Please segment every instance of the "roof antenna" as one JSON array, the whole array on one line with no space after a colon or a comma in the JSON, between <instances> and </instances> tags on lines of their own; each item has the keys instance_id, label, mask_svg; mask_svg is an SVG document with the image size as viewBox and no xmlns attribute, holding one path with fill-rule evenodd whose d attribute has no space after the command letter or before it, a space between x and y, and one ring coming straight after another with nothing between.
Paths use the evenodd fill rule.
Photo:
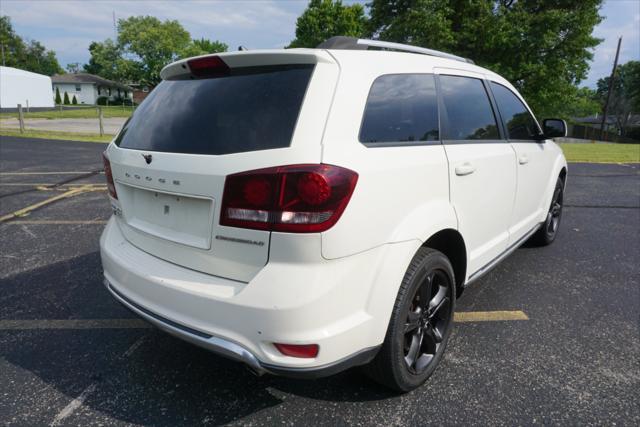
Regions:
<instances>
[{"instance_id":1,"label":"roof antenna","mask_svg":"<svg viewBox=\"0 0 640 427\"><path fill-rule=\"evenodd\" d=\"M238 45L238 51L248 51L248 49L244 46L240 45L239 47Z\"/></svg>"}]
</instances>

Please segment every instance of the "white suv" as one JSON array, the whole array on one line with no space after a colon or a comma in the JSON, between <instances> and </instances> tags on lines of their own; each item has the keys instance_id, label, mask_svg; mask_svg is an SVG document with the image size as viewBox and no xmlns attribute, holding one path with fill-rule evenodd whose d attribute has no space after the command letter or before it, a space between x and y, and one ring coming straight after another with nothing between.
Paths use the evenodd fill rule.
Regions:
<instances>
[{"instance_id":1,"label":"white suv","mask_svg":"<svg viewBox=\"0 0 640 427\"><path fill-rule=\"evenodd\" d=\"M424 383L441 359L451 330L456 297L470 284L528 239L540 244L551 244L558 231L567 166L559 146L546 138L565 135L565 122L551 119L541 129L521 96L505 79L468 61L442 52L383 42L336 37L313 49L245 51L204 56L174 62L162 70L163 81L153 90L105 152L104 158L113 214L100 241L105 283L118 301L159 328L214 352L246 363L253 371L299 377L323 377L359 364L378 381L403 392Z\"/></svg>"}]
</instances>

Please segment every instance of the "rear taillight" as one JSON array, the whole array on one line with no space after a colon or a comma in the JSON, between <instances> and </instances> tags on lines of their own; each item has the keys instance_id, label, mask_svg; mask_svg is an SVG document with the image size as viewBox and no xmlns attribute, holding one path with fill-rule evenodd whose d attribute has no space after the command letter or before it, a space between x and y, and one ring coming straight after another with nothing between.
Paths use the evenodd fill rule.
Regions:
<instances>
[{"instance_id":1,"label":"rear taillight","mask_svg":"<svg viewBox=\"0 0 640 427\"><path fill-rule=\"evenodd\" d=\"M117 195L113 178L110 162L105 153L102 154L104 166L104 172L106 177L108 190L111 197L117 199Z\"/></svg>"},{"instance_id":2,"label":"rear taillight","mask_svg":"<svg viewBox=\"0 0 640 427\"><path fill-rule=\"evenodd\" d=\"M193 76L198 77L221 77L229 74L230 70L226 63L218 56L208 56L189 60L187 63Z\"/></svg>"},{"instance_id":3,"label":"rear taillight","mask_svg":"<svg viewBox=\"0 0 640 427\"><path fill-rule=\"evenodd\" d=\"M226 179L222 204L220 225L274 231L302 233L322 232L330 228L337 222L347 205L355 187L358 177L356 172L341 167L322 164L307 164L284 166L257 170L230 175Z\"/></svg>"}]
</instances>

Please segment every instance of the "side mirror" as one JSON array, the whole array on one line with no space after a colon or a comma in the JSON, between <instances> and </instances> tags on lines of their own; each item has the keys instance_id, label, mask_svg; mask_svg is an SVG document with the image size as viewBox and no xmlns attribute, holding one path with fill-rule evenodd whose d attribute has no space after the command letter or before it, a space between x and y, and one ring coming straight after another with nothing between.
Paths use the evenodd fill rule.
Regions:
<instances>
[{"instance_id":1,"label":"side mirror","mask_svg":"<svg viewBox=\"0 0 640 427\"><path fill-rule=\"evenodd\" d=\"M543 132L545 138L566 137L567 133L567 126L565 121L561 119L555 119L543 119Z\"/></svg>"}]
</instances>

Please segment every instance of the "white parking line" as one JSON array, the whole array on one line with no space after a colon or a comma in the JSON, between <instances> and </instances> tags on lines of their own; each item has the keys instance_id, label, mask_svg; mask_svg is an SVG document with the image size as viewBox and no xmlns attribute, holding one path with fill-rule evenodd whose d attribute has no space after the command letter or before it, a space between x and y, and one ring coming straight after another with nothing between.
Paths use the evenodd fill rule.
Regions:
<instances>
[{"instance_id":1,"label":"white parking line","mask_svg":"<svg viewBox=\"0 0 640 427\"><path fill-rule=\"evenodd\" d=\"M144 335L137 340L124 352L122 358L131 356L142 344L143 344L147 337L148 336Z\"/></svg>"},{"instance_id":2,"label":"white parking line","mask_svg":"<svg viewBox=\"0 0 640 427\"><path fill-rule=\"evenodd\" d=\"M68 417L77 409L82 406L82 405L88 396L95 391L96 387L96 383L92 383L76 398L69 403L66 407L59 412L49 426L55 426L59 425L62 421Z\"/></svg>"},{"instance_id":3,"label":"white parking line","mask_svg":"<svg viewBox=\"0 0 640 427\"><path fill-rule=\"evenodd\" d=\"M93 225L103 225L107 223L107 220L15 220L4 223L6 225Z\"/></svg>"},{"instance_id":4,"label":"white parking line","mask_svg":"<svg viewBox=\"0 0 640 427\"><path fill-rule=\"evenodd\" d=\"M70 329L74 330L91 329L146 329L152 327L148 323L140 319L91 319L51 320L44 319L42 320L0 320L0 330L27 330L50 329Z\"/></svg>"},{"instance_id":5,"label":"white parking line","mask_svg":"<svg viewBox=\"0 0 640 427\"><path fill-rule=\"evenodd\" d=\"M88 174L94 171L55 171L53 172L0 172L0 176L15 176L44 175L75 175Z\"/></svg>"}]
</instances>

